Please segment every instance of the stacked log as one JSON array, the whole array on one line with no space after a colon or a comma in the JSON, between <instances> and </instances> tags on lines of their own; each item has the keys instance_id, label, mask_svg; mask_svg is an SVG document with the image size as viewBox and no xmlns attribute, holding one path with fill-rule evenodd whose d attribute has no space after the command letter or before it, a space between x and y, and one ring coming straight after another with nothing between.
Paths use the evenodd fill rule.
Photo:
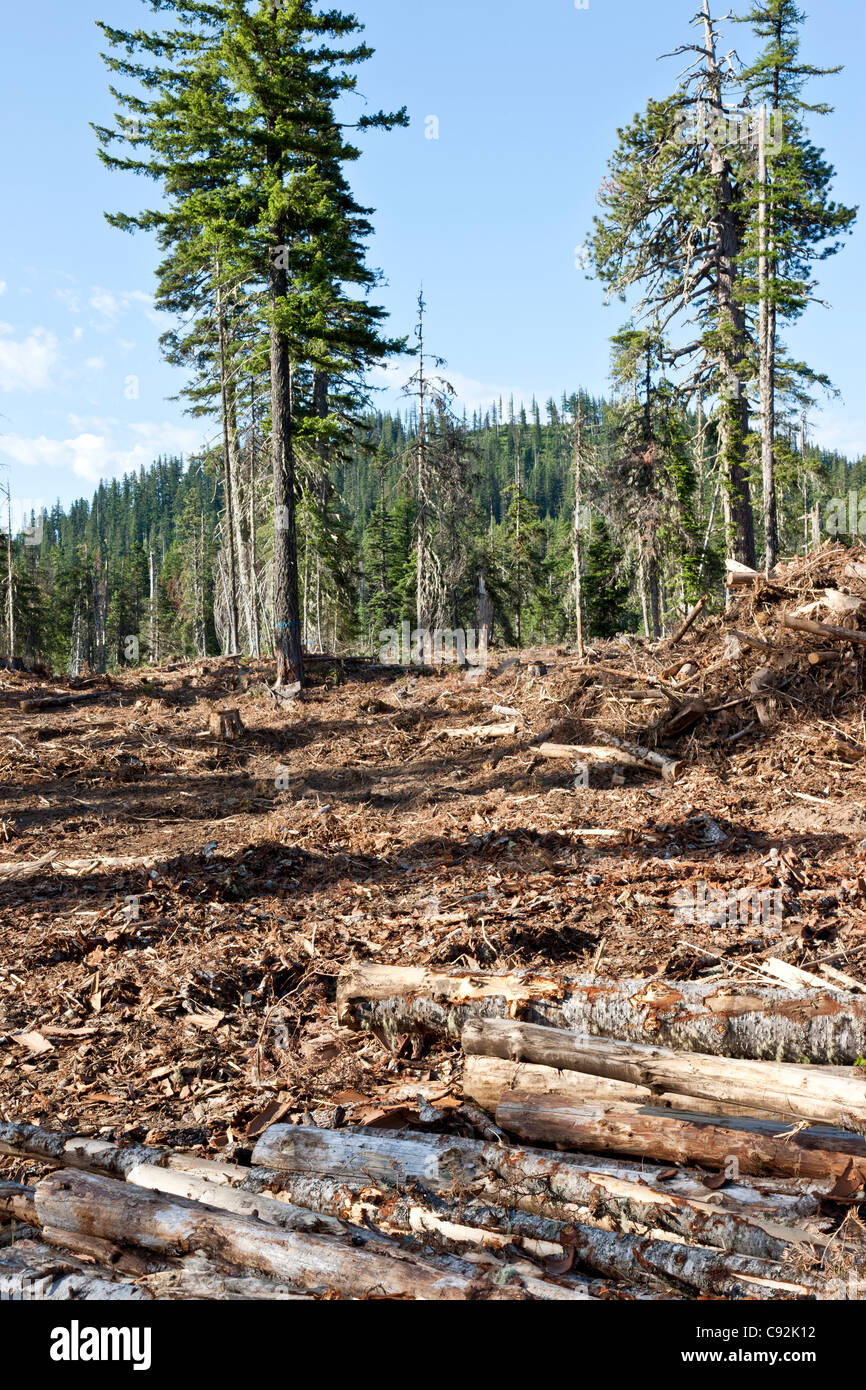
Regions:
<instances>
[{"instance_id":1,"label":"stacked log","mask_svg":"<svg viewBox=\"0 0 866 1390\"><path fill-rule=\"evenodd\" d=\"M827 1268L827 1222L818 1215L822 1184L800 1176L742 1180L714 1193L693 1166L674 1171L656 1164L479 1142L451 1135L275 1125L257 1141L251 1168L157 1149L56 1135L27 1125L3 1124L0 1149L54 1166L35 1186L0 1186L0 1220L15 1219L24 1229L0 1275L33 1279L47 1266L54 1270L51 1297L265 1298L531 1299L584 1301L597 1297L716 1297L774 1299L815 1299L836 1296Z\"/></svg>"}]
</instances>

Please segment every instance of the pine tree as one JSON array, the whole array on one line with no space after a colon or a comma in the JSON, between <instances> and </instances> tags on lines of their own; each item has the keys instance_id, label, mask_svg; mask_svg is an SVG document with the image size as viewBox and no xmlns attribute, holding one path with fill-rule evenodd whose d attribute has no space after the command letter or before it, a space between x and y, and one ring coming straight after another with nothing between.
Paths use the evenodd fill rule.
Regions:
<instances>
[{"instance_id":1,"label":"pine tree","mask_svg":"<svg viewBox=\"0 0 866 1390\"><path fill-rule=\"evenodd\" d=\"M628 607L629 584L625 574L625 557L622 548L614 541L607 523L602 517L594 517L587 555L586 584L586 597L589 632L592 638L608 639L630 627L630 615Z\"/></svg>"},{"instance_id":2,"label":"pine tree","mask_svg":"<svg viewBox=\"0 0 866 1390\"><path fill-rule=\"evenodd\" d=\"M817 68L800 61L800 29L806 17L793 0L754 0L749 12L737 20L748 25L766 45L757 58L738 76L747 102L755 111L757 156L753 182L745 187L742 212L750 228L743 254L743 299L758 308L758 370L761 407L761 460L766 569L775 566L778 550L775 444L777 391L796 382L825 383L801 364L785 363L778 340L777 321L792 321L802 316L815 290L813 264L837 252L856 219L856 210L837 205L829 196L835 172L809 138L802 121L803 114L827 114L833 109L824 103L807 103L802 91L809 80L838 73L841 68Z\"/></svg>"},{"instance_id":3,"label":"pine tree","mask_svg":"<svg viewBox=\"0 0 866 1390\"><path fill-rule=\"evenodd\" d=\"M622 132L599 197L604 213L597 219L591 250L597 273L611 291L623 297L632 286L643 289L636 317L657 320L662 332L675 322L688 331L687 340L669 348L670 359L683 369L682 393L687 401L698 391L715 394L727 538L731 553L749 566L755 561L754 523L747 470L748 402L745 387L749 354L744 309L738 294L738 266L743 234L737 203L739 148L728 143L725 96L733 78L728 67L718 56L718 38L707 0L695 20L703 39L675 50L699 55L671 98L653 102ZM687 126L688 112L698 112L692 131Z\"/></svg>"}]
</instances>

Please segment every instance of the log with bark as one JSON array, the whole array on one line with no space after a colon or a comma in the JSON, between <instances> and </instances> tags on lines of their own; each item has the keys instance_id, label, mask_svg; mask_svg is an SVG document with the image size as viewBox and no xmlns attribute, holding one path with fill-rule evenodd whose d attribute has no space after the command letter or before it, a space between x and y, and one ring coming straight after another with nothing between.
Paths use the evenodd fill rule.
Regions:
<instances>
[{"instance_id":1,"label":"log with bark","mask_svg":"<svg viewBox=\"0 0 866 1390\"><path fill-rule=\"evenodd\" d=\"M546 742L538 746L537 755L548 760L561 760L576 763L595 763L607 765L640 767L645 766L638 759L609 747L597 745L577 745Z\"/></svg>"},{"instance_id":2,"label":"log with bark","mask_svg":"<svg viewBox=\"0 0 866 1390\"><path fill-rule=\"evenodd\" d=\"M800 1135L795 1132L783 1137L756 1124L735 1129L709 1119L677 1113L643 1113L642 1106L580 1105L566 1097L512 1091L503 1095L496 1110L496 1125L525 1141L555 1143L582 1152L617 1154L679 1164L693 1164L734 1174L775 1175L836 1180L833 1187L848 1201L862 1199L866 1190L866 1144L856 1139L857 1155L833 1150L824 1136L818 1145L800 1142Z\"/></svg>"},{"instance_id":3,"label":"log with bark","mask_svg":"<svg viewBox=\"0 0 866 1390\"><path fill-rule=\"evenodd\" d=\"M608 733L599 733L602 741L628 754L639 763L655 771L660 772L665 781L676 781L684 770L684 762L663 753L641 746Z\"/></svg>"},{"instance_id":4,"label":"log with bark","mask_svg":"<svg viewBox=\"0 0 866 1390\"><path fill-rule=\"evenodd\" d=\"M581 1036L567 1030L492 1019L467 1021L461 1038L466 1055L493 1057L512 1062L528 1062L564 1073L579 1072L630 1086L647 1088L647 1093L660 1096L698 1097L714 1104L722 1102L752 1114L760 1110L785 1120L803 1120L850 1128L866 1121L866 1078L860 1068L842 1069L744 1060L668 1049L604 1038Z\"/></svg>"},{"instance_id":5,"label":"log with bark","mask_svg":"<svg viewBox=\"0 0 866 1390\"><path fill-rule=\"evenodd\" d=\"M720 981L610 980L587 975L560 979L527 972L499 976L482 972L445 973L424 968L366 964L347 967L339 976L337 998L339 1021L352 1028L374 1028L387 1037L415 1033L458 1036L470 1018L512 1018L630 1042L647 1043L718 1056L796 1062L808 1057L811 1063L850 1065L866 1053L866 998L819 991L793 992L761 986L733 986ZM866 1096L866 1077L862 1077L860 1097Z\"/></svg>"},{"instance_id":6,"label":"log with bark","mask_svg":"<svg viewBox=\"0 0 866 1390\"><path fill-rule=\"evenodd\" d=\"M22 711L31 712L47 709L61 708L93 701L108 695L116 693L107 688L100 689L84 692L65 692L46 697L20 700L19 707Z\"/></svg>"},{"instance_id":7,"label":"log with bark","mask_svg":"<svg viewBox=\"0 0 866 1390\"><path fill-rule=\"evenodd\" d=\"M334 1292L353 1298L393 1298L427 1300L461 1300L493 1296L483 1276L476 1281L395 1249L359 1249L331 1237L280 1229L261 1222L78 1170L63 1169L44 1176L34 1191L35 1216L47 1239L54 1231L126 1244L166 1257L196 1252L248 1271L276 1278L292 1288L319 1294ZM501 1290L505 1296L525 1295L522 1290Z\"/></svg>"},{"instance_id":8,"label":"log with bark","mask_svg":"<svg viewBox=\"0 0 866 1390\"><path fill-rule=\"evenodd\" d=\"M689 631L706 606L709 596L704 594L692 608L680 626L664 645L670 648L675 647Z\"/></svg>"},{"instance_id":9,"label":"log with bark","mask_svg":"<svg viewBox=\"0 0 866 1390\"><path fill-rule=\"evenodd\" d=\"M497 1284L507 1277L531 1296L543 1299L589 1298L587 1288L562 1289L535 1278L532 1265L517 1270L511 1258L505 1266L497 1257L501 1251L507 1256L513 1240L509 1234L457 1229L453 1222L444 1223L414 1204L396 1220L390 1199L377 1227L372 1224L376 1211L369 1201L370 1192L354 1192L329 1180L295 1179L287 1173L211 1160L173 1151L132 1145L125 1147L82 1137L66 1137L34 1126L0 1123L0 1153L34 1157L51 1164L64 1164L82 1171L123 1178L126 1182L260 1220L287 1230L329 1233L375 1252L385 1241L385 1255L395 1253L388 1241L392 1235L407 1235L465 1257L469 1246L471 1263L450 1265L472 1282L478 1272L470 1264L487 1262L487 1272ZM90 1237L54 1230L49 1235L55 1242L113 1265L121 1252ZM187 1278L176 1272L153 1278L146 1286L154 1289L162 1279L173 1298L216 1296L206 1292L192 1292ZM241 1288L226 1286L225 1297L253 1298L247 1274ZM438 1255L424 1251L425 1264L438 1263ZM194 1286L203 1290L213 1282L196 1279ZM290 1296L284 1293L263 1296Z\"/></svg>"},{"instance_id":10,"label":"log with bark","mask_svg":"<svg viewBox=\"0 0 866 1390\"><path fill-rule=\"evenodd\" d=\"M260 1219L288 1230L343 1234L344 1227L341 1221L320 1216L267 1194L267 1178L279 1179L277 1174L262 1174L254 1191L237 1189L252 1174L250 1169L161 1149L135 1145L121 1146L94 1139L59 1134L22 1123L0 1122L0 1154L30 1157L55 1166L74 1168L120 1179L154 1191L198 1201L236 1214Z\"/></svg>"},{"instance_id":11,"label":"log with bark","mask_svg":"<svg viewBox=\"0 0 866 1390\"><path fill-rule=\"evenodd\" d=\"M821 623L789 614L782 614L783 627L799 632L822 637L832 641L845 642L862 645L866 645L866 631Z\"/></svg>"},{"instance_id":12,"label":"log with bark","mask_svg":"<svg viewBox=\"0 0 866 1390\"><path fill-rule=\"evenodd\" d=\"M586 1073L527 1063L516 1062L479 1054L465 1056L463 1075L463 1090L466 1097L493 1115L504 1092L520 1090L537 1095L559 1094L578 1103L601 1104L634 1104L658 1109L730 1117L744 1116L774 1122L777 1131L786 1117L763 1106L755 1107L713 1099L704 1099L670 1091L657 1092L646 1086L599 1077Z\"/></svg>"}]
</instances>

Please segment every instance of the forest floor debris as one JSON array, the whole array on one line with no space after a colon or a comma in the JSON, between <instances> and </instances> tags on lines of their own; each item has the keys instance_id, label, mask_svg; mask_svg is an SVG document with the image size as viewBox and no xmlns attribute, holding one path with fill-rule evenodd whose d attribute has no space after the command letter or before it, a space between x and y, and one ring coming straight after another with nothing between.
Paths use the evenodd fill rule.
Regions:
<instances>
[{"instance_id":1,"label":"forest floor debris","mask_svg":"<svg viewBox=\"0 0 866 1390\"><path fill-rule=\"evenodd\" d=\"M454 667L432 672L316 659L302 700L274 705L269 663L211 659L76 681L19 671L0 670L0 1117L114 1142L162 1145L245 1163L259 1136L274 1124L403 1129L485 1139L462 1091L463 1058L451 1039L352 1033L337 1022L335 999L339 971L356 963L727 982L773 988L773 960L850 988L866 980L866 655L857 635L866 609L866 548L831 546L737 586L725 615L700 614L675 647L630 636L596 645L582 663L568 648L527 651L471 680ZM675 781L629 757L589 759L613 738L681 764ZM42 1173L35 1159L0 1160L0 1179L27 1183ZM540 756L544 743L575 746L575 760ZM787 619L820 625L826 633L792 627Z\"/></svg>"}]
</instances>

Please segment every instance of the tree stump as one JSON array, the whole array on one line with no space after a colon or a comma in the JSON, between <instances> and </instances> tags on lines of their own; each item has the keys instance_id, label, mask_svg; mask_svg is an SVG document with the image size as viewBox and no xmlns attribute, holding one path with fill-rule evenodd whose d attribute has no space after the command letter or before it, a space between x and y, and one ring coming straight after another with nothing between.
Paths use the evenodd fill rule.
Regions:
<instances>
[{"instance_id":1,"label":"tree stump","mask_svg":"<svg viewBox=\"0 0 866 1390\"><path fill-rule=\"evenodd\" d=\"M210 719L210 732L213 737L221 741L232 741L241 737L245 731L238 709L230 709L212 712Z\"/></svg>"}]
</instances>

